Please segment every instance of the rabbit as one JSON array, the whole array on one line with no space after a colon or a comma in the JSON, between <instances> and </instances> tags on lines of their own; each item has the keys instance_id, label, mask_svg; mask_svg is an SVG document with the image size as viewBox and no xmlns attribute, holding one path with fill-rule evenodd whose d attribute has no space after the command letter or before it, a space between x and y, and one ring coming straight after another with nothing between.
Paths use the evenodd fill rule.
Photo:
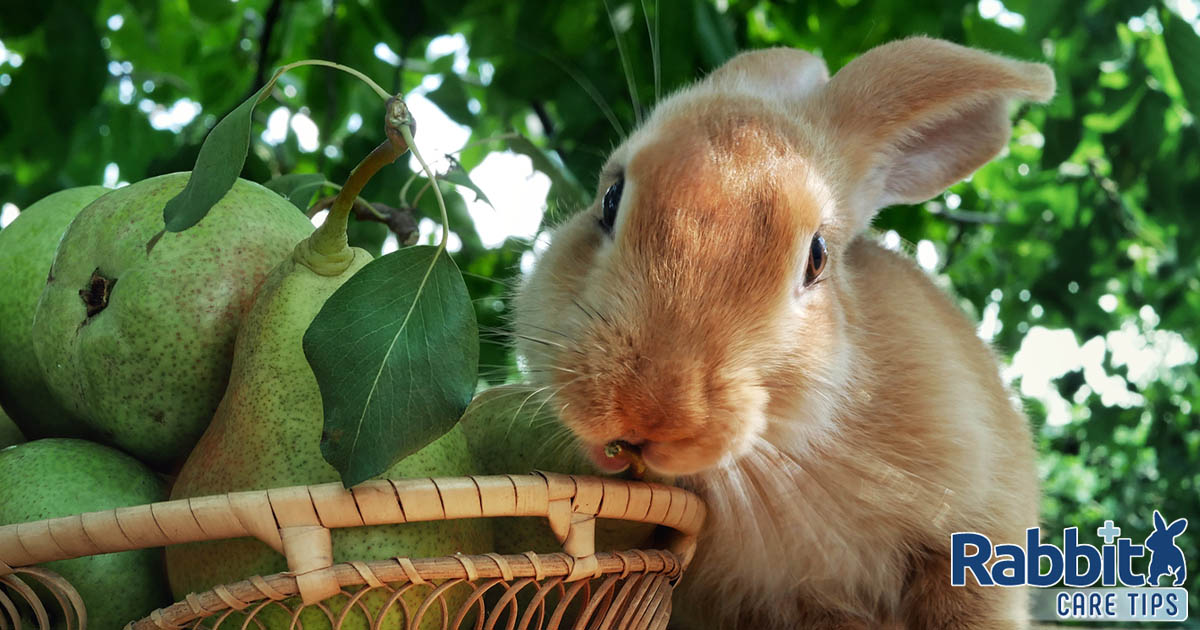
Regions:
<instances>
[{"instance_id":1,"label":"rabbit","mask_svg":"<svg viewBox=\"0 0 1200 630\"><path fill-rule=\"evenodd\" d=\"M1173 576L1172 586L1181 586L1186 579L1186 566L1182 550L1175 544L1174 539L1187 529L1187 519L1181 518L1174 521L1168 526L1157 509L1153 515L1154 530L1146 539L1144 545L1151 553L1151 558L1147 580L1149 586L1158 586L1161 576L1168 575Z\"/></svg>"},{"instance_id":2,"label":"rabbit","mask_svg":"<svg viewBox=\"0 0 1200 630\"><path fill-rule=\"evenodd\" d=\"M680 628L767 629L820 628L1004 629L1028 627L1025 589L950 585L950 533L967 530L985 533L994 542L1023 543L1025 528L1037 526L1039 493L1029 421L999 375L996 359L966 315L908 258L878 245L868 231L873 216L886 205L922 203L973 172L1003 149L1010 137L1009 102L1050 100L1056 83L1048 66L1009 59L935 39L916 37L882 45L853 60L831 79L822 60L803 51L781 48L741 53L695 84L662 101L642 126L613 151L601 173L595 203L558 226L515 296L513 321L518 354L532 382L552 392L559 416L581 448L602 464L605 445L619 440L639 447L645 465L700 493L709 510L693 561L674 596L674 624Z\"/></svg>"}]
</instances>

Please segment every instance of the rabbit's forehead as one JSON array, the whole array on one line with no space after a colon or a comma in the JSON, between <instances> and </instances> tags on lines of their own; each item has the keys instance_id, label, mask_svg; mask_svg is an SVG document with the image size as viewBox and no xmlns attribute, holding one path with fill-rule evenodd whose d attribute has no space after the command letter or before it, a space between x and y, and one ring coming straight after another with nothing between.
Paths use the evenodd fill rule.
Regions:
<instances>
[{"instance_id":1,"label":"rabbit's forehead","mask_svg":"<svg viewBox=\"0 0 1200 630\"><path fill-rule=\"evenodd\" d=\"M828 188L822 185L802 145L784 122L761 111L749 111L743 102L726 103L703 103L684 111L692 115L674 116L645 130L630 145L624 155L626 177L633 195L631 220L646 230L672 223L698 223L726 230L740 227L753 231L767 226L788 234L815 230L823 223L822 209L827 204Z\"/></svg>"},{"instance_id":2,"label":"rabbit's forehead","mask_svg":"<svg viewBox=\"0 0 1200 630\"><path fill-rule=\"evenodd\" d=\"M622 212L628 212L616 243L653 282L669 282L672 286L657 287L669 292L690 291L705 294L719 286L723 296L744 298L749 294L773 293L788 287L805 242L821 224L821 202L807 184L809 170L803 156L773 122L738 108L708 108L694 116L672 117L668 122L656 125L629 147L626 175L628 184Z\"/></svg>"}]
</instances>

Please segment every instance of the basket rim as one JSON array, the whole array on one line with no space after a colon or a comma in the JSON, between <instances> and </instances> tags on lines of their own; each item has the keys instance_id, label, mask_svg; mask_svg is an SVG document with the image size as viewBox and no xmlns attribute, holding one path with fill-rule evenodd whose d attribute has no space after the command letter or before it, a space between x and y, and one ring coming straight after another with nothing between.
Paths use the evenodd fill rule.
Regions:
<instances>
[{"instance_id":1,"label":"basket rim","mask_svg":"<svg viewBox=\"0 0 1200 630\"><path fill-rule=\"evenodd\" d=\"M193 542L254 537L286 556L289 572L298 576L320 572L333 564L330 529L471 518L544 516L567 554L575 559L567 581L585 578L596 570L595 518L603 518L664 525L676 531L667 546L680 560L684 569L690 563L707 510L698 496L684 489L657 483L538 471L532 474L390 479L369 481L346 490L340 483L285 487L174 500L0 526L0 577L12 573L15 568L78 557ZM321 580L305 580L300 589L307 604L339 589L326 572Z\"/></svg>"}]
</instances>

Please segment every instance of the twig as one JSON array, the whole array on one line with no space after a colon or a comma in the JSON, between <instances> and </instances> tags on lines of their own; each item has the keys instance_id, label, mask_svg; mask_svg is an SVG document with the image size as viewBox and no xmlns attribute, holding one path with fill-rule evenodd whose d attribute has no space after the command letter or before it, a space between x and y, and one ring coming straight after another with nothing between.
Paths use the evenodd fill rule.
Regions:
<instances>
[{"instance_id":1,"label":"twig","mask_svg":"<svg viewBox=\"0 0 1200 630\"><path fill-rule=\"evenodd\" d=\"M1130 233L1135 235L1159 248L1164 246L1163 242L1150 232L1144 229L1120 193L1120 189L1116 181L1100 172L1098 162L1095 158L1091 158L1087 160L1088 173L1105 194L1106 198L1119 212L1119 219L1122 226Z\"/></svg>"},{"instance_id":2,"label":"twig","mask_svg":"<svg viewBox=\"0 0 1200 630\"><path fill-rule=\"evenodd\" d=\"M949 269L957 251L965 235L966 231L961 225L956 231L956 235L947 246L946 250L946 254L942 262L942 269L945 270Z\"/></svg>"},{"instance_id":3,"label":"twig","mask_svg":"<svg viewBox=\"0 0 1200 630\"><path fill-rule=\"evenodd\" d=\"M1115 181L1099 172L1097 161L1093 158L1087 160L1087 167L1090 175L1104 192L1109 201L1115 206L1127 217L1132 213L1121 196L1117 185Z\"/></svg>"},{"instance_id":4,"label":"twig","mask_svg":"<svg viewBox=\"0 0 1200 630\"><path fill-rule=\"evenodd\" d=\"M534 99L531 103L533 110L544 130L544 134L547 139L553 138L556 132L554 124L542 102Z\"/></svg>"},{"instance_id":5,"label":"twig","mask_svg":"<svg viewBox=\"0 0 1200 630\"><path fill-rule=\"evenodd\" d=\"M329 17L325 21L322 37L322 53L325 58L338 62L337 49L334 39L336 33L335 22L339 0L330 0L330 6ZM325 86L326 108L321 128L328 135L333 126L333 114L337 110L338 94L335 84L334 77L326 77ZM318 172L324 172L328 158L323 150L318 155Z\"/></svg>"},{"instance_id":6,"label":"twig","mask_svg":"<svg viewBox=\"0 0 1200 630\"><path fill-rule=\"evenodd\" d=\"M378 220L383 222L386 217L378 211L374 209L370 203L358 196L354 201L352 207L356 217L361 218L372 215ZM330 209L338 195L330 195L320 199L308 209L307 215L310 219L321 212Z\"/></svg>"},{"instance_id":7,"label":"twig","mask_svg":"<svg viewBox=\"0 0 1200 630\"><path fill-rule=\"evenodd\" d=\"M264 85L266 80L267 62L269 50L275 27L280 17L282 9L283 0L273 0L264 14L264 23L260 38L257 64L250 94L254 94Z\"/></svg>"}]
</instances>

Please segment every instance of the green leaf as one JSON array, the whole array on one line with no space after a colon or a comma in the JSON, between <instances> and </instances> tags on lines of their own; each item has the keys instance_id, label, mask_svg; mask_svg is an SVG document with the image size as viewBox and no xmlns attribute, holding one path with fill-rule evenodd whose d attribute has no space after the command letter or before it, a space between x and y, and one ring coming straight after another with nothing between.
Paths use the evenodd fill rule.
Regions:
<instances>
[{"instance_id":1,"label":"green leaf","mask_svg":"<svg viewBox=\"0 0 1200 630\"><path fill-rule=\"evenodd\" d=\"M29 2L7 1L0 3L0 38L10 40L27 35L44 24L54 5L50 2ZM74 13L79 11L70 11Z\"/></svg>"},{"instance_id":2,"label":"green leaf","mask_svg":"<svg viewBox=\"0 0 1200 630\"><path fill-rule=\"evenodd\" d=\"M326 181L325 176L317 173L293 173L275 177L264 184L265 187L279 194L291 202L302 211L306 211L313 195Z\"/></svg>"},{"instance_id":3,"label":"green leaf","mask_svg":"<svg viewBox=\"0 0 1200 630\"><path fill-rule=\"evenodd\" d=\"M471 97L467 90L467 84L460 78L452 73L442 74L443 78L441 85L435 90L428 93L427 98L432 101L448 116L456 122L469 126L473 124L477 116L470 111L470 104ZM447 55L447 59L452 62L454 55Z\"/></svg>"},{"instance_id":4,"label":"green leaf","mask_svg":"<svg viewBox=\"0 0 1200 630\"><path fill-rule=\"evenodd\" d=\"M216 23L227 19L234 14L237 6L228 0L188 0L188 4L192 15L210 23Z\"/></svg>"},{"instance_id":5,"label":"green leaf","mask_svg":"<svg viewBox=\"0 0 1200 630\"><path fill-rule=\"evenodd\" d=\"M468 189L475 193L477 199L481 200L494 208L495 207L482 190L472 181L467 173L459 169L455 168L440 177L443 180Z\"/></svg>"},{"instance_id":6,"label":"green leaf","mask_svg":"<svg viewBox=\"0 0 1200 630\"><path fill-rule=\"evenodd\" d=\"M737 50L736 40L733 33L733 28L727 16L721 14L713 4L705 0L694 0L693 5L695 13L696 32L703 59L711 68L715 68L733 56Z\"/></svg>"},{"instance_id":7,"label":"green leaf","mask_svg":"<svg viewBox=\"0 0 1200 630\"><path fill-rule=\"evenodd\" d=\"M1056 118L1048 118L1044 124L1042 131L1045 141L1041 156L1040 165L1042 169L1055 169L1075 152L1082 138L1083 129L1079 120L1071 118L1062 119Z\"/></svg>"},{"instance_id":8,"label":"green leaf","mask_svg":"<svg viewBox=\"0 0 1200 630\"><path fill-rule=\"evenodd\" d=\"M1191 25L1167 11L1162 11L1163 19L1163 36L1171 65L1191 112L1200 117L1200 60L1200 38Z\"/></svg>"},{"instance_id":9,"label":"green leaf","mask_svg":"<svg viewBox=\"0 0 1200 630\"><path fill-rule=\"evenodd\" d=\"M1026 17L1025 32L1026 38L1032 41L1039 40L1054 27L1067 28L1074 17L1068 11L1067 20L1060 17L1064 4L1063 0L1032 0L1026 10L1017 11ZM1017 10L1009 7L1013 11Z\"/></svg>"},{"instance_id":10,"label":"green leaf","mask_svg":"<svg viewBox=\"0 0 1200 630\"><path fill-rule=\"evenodd\" d=\"M186 186L178 195L168 201L163 211L166 231L180 232L198 223L217 202L233 187L244 165L249 146L252 110L269 92L275 81L271 79L256 93L232 111L215 126L204 141Z\"/></svg>"},{"instance_id":11,"label":"green leaf","mask_svg":"<svg viewBox=\"0 0 1200 630\"><path fill-rule=\"evenodd\" d=\"M106 55L91 16L80 7L53 11L41 29L44 38L52 36L53 45L20 50L26 57L18 69L6 64L0 72L12 82L0 90L0 140L9 143L4 159L13 161L0 167L0 171L10 171L11 166L28 168L40 162L51 173L58 175L63 164L70 160L86 159L94 147L95 128L87 125L88 114L101 101L106 78ZM86 137L88 144L71 147L72 131L82 129L81 137ZM21 10L38 11L36 7L28 3L15 3ZM64 182L58 181L45 194L61 188ZM4 23L6 11L0 11L0 23ZM4 42L11 47L14 43L6 38ZM86 183L100 183L98 178Z\"/></svg>"},{"instance_id":12,"label":"green leaf","mask_svg":"<svg viewBox=\"0 0 1200 630\"><path fill-rule=\"evenodd\" d=\"M560 196L565 196L586 206L590 201L591 195L587 192L574 175L564 164L553 158L545 151L523 136L518 136L508 140L509 149L517 153L525 155L531 158L534 168L548 176Z\"/></svg>"},{"instance_id":13,"label":"green leaf","mask_svg":"<svg viewBox=\"0 0 1200 630\"><path fill-rule=\"evenodd\" d=\"M371 253L373 258L378 258L382 252L382 247L389 233L388 226L382 223L358 219L352 212L347 225L347 238L349 246L363 249Z\"/></svg>"},{"instance_id":14,"label":"green leaf","mask_svg":"<svg viewBox=\"0 0 1200 630\"><path fill-rule=\"evenodd\" d=\"M338 471L347 488L381 474L399 460L419 450L452 429L471 400L478 377L478 333L475 315L461 273L448 255L429 245L401 249L364 266L329 298L304 335L304 350L321 389L324 413L324 429L320 445L323 456Z\"/></svg>"},{"instance_id":15,"label":"green leaf","mask_svg":"<svg viewBox=\"0 0 1200 630\"><path fill-rule=\"evenodd\" d=\"M1039 60L1043 57L1036 43L1031 41L1019 33L977 15L971 15L963 21L966 32L968 45L1026 60Z\"/></svg>"}]
</instances>

